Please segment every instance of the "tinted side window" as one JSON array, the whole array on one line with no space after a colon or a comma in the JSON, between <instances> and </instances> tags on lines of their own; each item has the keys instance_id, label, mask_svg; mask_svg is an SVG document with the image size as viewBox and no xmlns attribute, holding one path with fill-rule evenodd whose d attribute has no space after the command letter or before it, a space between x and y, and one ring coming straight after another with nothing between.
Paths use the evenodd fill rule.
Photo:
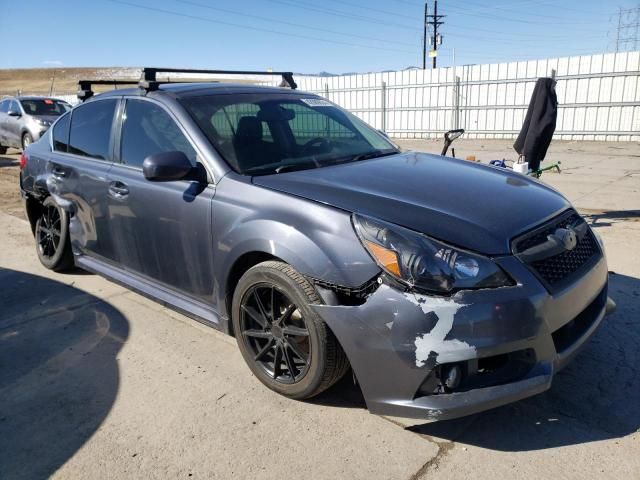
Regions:
<instances>
[{"instance_id":1,"label":"tinted side window","mask_svg":"<svg viewBox=\"0 0 640 480\"><path fill-rule=\"evenodd\" d=\"M109 159L109 146L114 112L116 105L116 100L109 99L90 102L77 108L72 112L69 144L68 151L75 154L103 160Z\"/></svg>"},{"instance_id":2,"label":"tinted side window","mask_svg":"<svg viewBox=\"0 0 640 480\"><path fill-rule=\"evenodd\" d=\"M16 101L11 101L9 105L8 111L17 112L17 113L21 113L21 111Z\"/></svg>"},{"instance_id":3,"label":"tinted side window","mask_svg":"<svg viewBox=\"0 0 640 480\"><path fill-rule=\"evenodd\" d=\"M3 100L5 101L0 102L0 113L7 113L8 111L9 101L7 100Z\"/></svg>"},{"instance_id":4,"label":"tinted side window","mask_svg":"<svg viewBox=\"0 0 640 480\"><path fill-rule=\"evenodd\" d=\"M54 150L58 151L67 152L68 148L69 131L69 127L71 115L70 114L66 114L57 121L53 129L53 146Z\"/></svg>"},{"instance_id":5,"label":"tinted side window","mask_svg":"<svg viewBox=\"0 0 640 480\"><path fill-rule=\"evenodd\" d=\"M157 153L173 151L182 151L195 166L197 154L178 126L165 110L151 102L139 100L127 100L122 126L121 141L121 161L129 166L141 167L144 160L147 156Z\"/></svg>"}]
</instances>

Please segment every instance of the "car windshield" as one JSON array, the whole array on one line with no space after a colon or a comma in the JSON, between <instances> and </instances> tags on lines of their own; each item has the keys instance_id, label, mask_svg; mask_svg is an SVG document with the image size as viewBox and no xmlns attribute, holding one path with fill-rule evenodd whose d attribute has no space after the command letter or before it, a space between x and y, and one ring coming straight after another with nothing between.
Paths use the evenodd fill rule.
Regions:
<instances>
[{"instance_id":1,"label":"car windshield","mask_svg":"<svg viewBox=\"0 0 640 480\"><path fill-rule=\"evenodd\" d=\"M397 149L384 135L367 125L363 121L326 100L316 97L287 94L217 94L183 99L183 103L213 145L236 172L249 175L265 175L289 171L316 168L367 159L397 153Z\"/></svg>"},{"instance_id":2,"label":"car windshield","mask_svg":"<svg viewBox=\"0 0 640 480\"><path fill-rule=\"evenodd\" d=\"M26 114L28 115L45 116L43 115L57 116L61 115L71 109L71 105L63 101L52 99L22 99L20 102Z\"/></svg>"}]
</instances>

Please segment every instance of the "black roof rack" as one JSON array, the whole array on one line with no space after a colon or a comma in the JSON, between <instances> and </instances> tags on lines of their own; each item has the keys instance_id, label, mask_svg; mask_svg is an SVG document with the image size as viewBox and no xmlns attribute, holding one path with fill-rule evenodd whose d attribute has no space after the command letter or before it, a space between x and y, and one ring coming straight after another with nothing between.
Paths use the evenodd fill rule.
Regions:
<instances>
[{"instance_id":1,"label":"black roof rack","mask_svg":"<svg viewBox=\"0 0 640 480\"><path fill-rule=\"evenodd\" d=\"M157 80L157 73L176 73L209 74L240 75L282 76L281 87L288 87L292 89L296 89L297 85L294 80L292 72L274 72L252 71L217 70L195 69L163 68L153 68L147 67L142 69L142 74L140 80L79 80L78 98L83 101L93 96L92 85L137 85L142 89L146 91L152 91L157 90L160 84L175 83L177 82ZM187 83L197 81L179 78L178 83ZM203 80L196 80L199 82Z\"/></svg>"},{"instance_id":2,"label":"black roof rack","mask_svg":"<svg viewBox=\"0 0 640 480\"><path fill-rule=\"evenodd\" d=\"M79 100L84 101L91 97L95 94L92 89L92 85L111 85L115 86L120 85L138 85L140 81L134 80L80 80L78 83L78 87L77 96Z\"/></svg>"},{"instance_id":3,"label":"black roof rack","mask_svg":"<svg viewBox=\"0 0 640 480\"><path fill-rule=\"evenodd\" d=\"M171 82L157 81L157 73L181 73L204 74L246 75L275 76L282 76L282 82L280 86L296 89L297 85L294 80L292 72L275 72L253 71L214 70L198 69L161 68L143 68L142 75L140 82L140 87L146 90L152 90L156 89L158 84ZM185 80L186 84L190 80ZM180 78L180 82L184 81Z\"/></svg>"}]
</instances>

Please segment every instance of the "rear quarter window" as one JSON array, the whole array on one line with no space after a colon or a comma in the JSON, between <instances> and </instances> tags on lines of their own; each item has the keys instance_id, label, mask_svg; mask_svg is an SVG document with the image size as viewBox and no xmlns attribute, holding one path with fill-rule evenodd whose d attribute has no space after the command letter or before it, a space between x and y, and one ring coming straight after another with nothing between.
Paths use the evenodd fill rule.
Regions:
<instances>
[{"instance_id":1,"label":"rear quarter window","mask_svg":"<svg viewBox=\"0 0 640 480\"><path fill-rule=\"evenodd\" d=\"M74 154L102 160L110 160L110 143L113 118L117 102L114 98L89 102L76 108L72 113L69 139L68 152Z\"/></svg>"},{"instance_id":2,"label":"rear quarter window","mask_svg":"<svg viewBox=\"0 0 640 480\"><path fill-rule=\"evenodd\" d=\"M66 152L68 151L69 129L71 116L70 114L64 114L56 123L53 129L52 136L53 144L53 148L55 151Z\"/></svg>"}]
</instances>

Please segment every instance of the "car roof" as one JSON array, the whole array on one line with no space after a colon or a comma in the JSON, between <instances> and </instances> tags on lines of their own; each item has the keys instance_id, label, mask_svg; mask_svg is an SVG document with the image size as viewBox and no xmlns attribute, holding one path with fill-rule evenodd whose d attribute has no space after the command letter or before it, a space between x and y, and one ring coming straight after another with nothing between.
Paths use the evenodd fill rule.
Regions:
<instances>
[{"instance_id":1,"label":"car roof","mask_svg":"<svg viewBox=\"0 0 640 480\"><path fill-rule=\"evenodd\" d=\"M57 98L54 96L16 96L14 97L9 97L1 99L0 100L12 99L17 100L43 100L47 99L61 101L68 103L65 100Z\"/></svg>"},{"instance_id":2,"label":"car roof","mask_svg":"<svg viewBox=\"0 0 640 480\"><path fill-rule=\"evenodd\" d=\"M250 84L204 82L206 83L182 83L160 84L158 90L153 92L155 94L164 92L172 94L177 97L198 96L212 94L253 94L264 93L302 95L313 95L308 93L286 88L265 86ZM145 95L145 91L139 88L129 88L125 89L117 89L95 95L93 98L102 98L114 96L137 95Z\"/></svg>"}]
</instances>

